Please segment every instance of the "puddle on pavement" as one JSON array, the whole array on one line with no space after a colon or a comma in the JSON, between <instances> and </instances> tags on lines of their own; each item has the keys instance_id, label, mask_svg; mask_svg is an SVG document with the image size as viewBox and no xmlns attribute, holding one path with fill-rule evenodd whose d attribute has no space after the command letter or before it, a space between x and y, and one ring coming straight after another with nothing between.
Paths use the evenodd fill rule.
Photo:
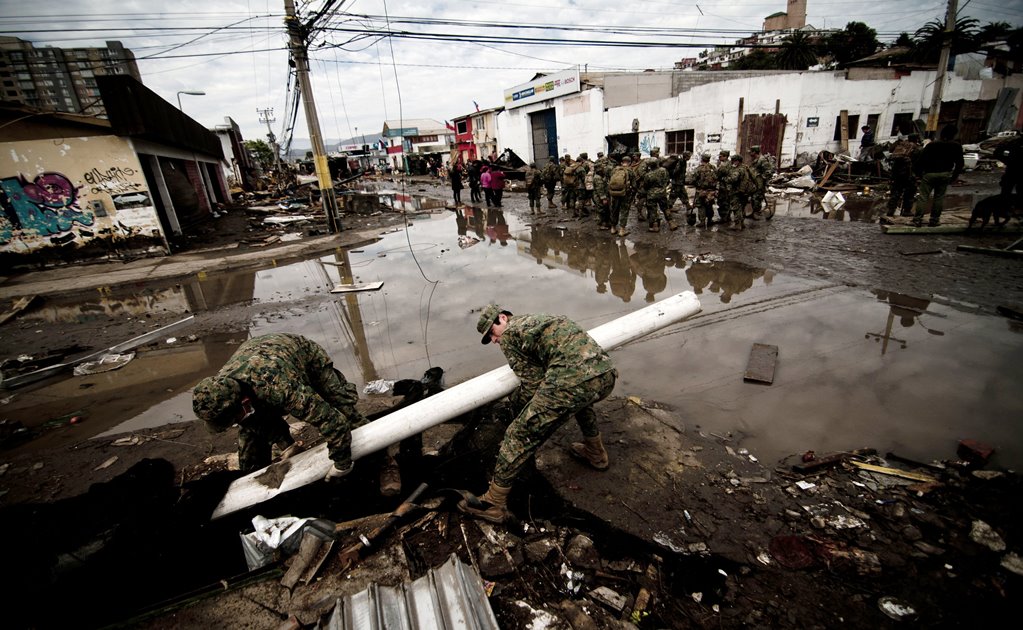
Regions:
<instances>
[{"instance_id":1,"label":"puddle on pavement","mask_svg":"<svg viewBox=\"0 0 1023 630\"><path fill-rule=\"evenodd\" d=\"M274 302L288 306L243 322L251 336L284 330L305 335L324 345L342 372L359 386L376 379L419 378L429 366L444 367L449 387L506 363L498 348L478 344L475 310L492 300L517 313L545 311L567 314L588 329L680 291L694 290L704 310L693 318L613 352L621 376L614 394L639 396L675 406L691 431L730 437L767 462L811 449L819 453L868 447L920 460L953 457L957 440L969 437L997 447L996 465L1018 468L1023 462L1023 438L1015 425L1023 413L1023 401L1015 394L1023 337L1005 320L935 296L928 300L823 283L676 250L577 230L574 225L529 225L517 216L475 207L418 216L405 231L388 232L377 242L298 263L239 274L224 274L124 299L108 296L96 302L62 305L67 313L144 312L148 307L199 313L231 303ZM123 369L87 377L75 377L32 391L19 392L3 413L30 426L79 411L88 421L54 430L25 448L68 444L93 435L140 429L191 418L189 387L224 363L242 339L195 332L200 340L175 349L143 352ZM742 377L754 342L779 346L778 364L773 386L744 383ZM385 282L380 291L336 296L327 292L336 282Z\"/></svg>"},{"instance_id":2,"label":"puddle on pavement","mask_svg":"<svg viewBox=\"0 0 1023 630\"><path fill-rule=\"evenodd\" d=\"M856 191L842 191L842 203L822 204L822 195L803 192L773 196L767 199L767 204L774 207L775 215L800 218L817 218L828 220L875 223L887 213L887 199L884 193ZM975 195L971 193L954 191L945 196L946 210L969 211L975 203Z\"/></svg>"}]
</instances>

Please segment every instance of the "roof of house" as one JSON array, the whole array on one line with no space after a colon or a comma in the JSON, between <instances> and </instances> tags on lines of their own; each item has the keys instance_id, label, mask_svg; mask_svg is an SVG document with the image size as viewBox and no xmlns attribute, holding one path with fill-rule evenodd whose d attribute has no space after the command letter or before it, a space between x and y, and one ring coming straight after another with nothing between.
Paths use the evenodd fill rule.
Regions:
<instances>
[{"instance_id":1,"label":"roof of house","mask_svg":"<svg viewBox=\"0 0 1023 630\"><path fill-rule=\"evenodd\" d=\"M416 119L411 118L399 120L389 120L384 122L384 129L404 129L413 128L417 129L418 135L444 134L450 131L444 124L434 119L422 118Z\"/></svg>"}]
</instances>

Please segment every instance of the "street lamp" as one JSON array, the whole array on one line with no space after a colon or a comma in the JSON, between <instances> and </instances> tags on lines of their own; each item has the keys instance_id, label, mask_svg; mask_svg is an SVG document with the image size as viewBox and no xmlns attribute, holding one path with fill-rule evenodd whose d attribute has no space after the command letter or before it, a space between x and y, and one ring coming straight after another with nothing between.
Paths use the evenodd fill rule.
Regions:
<instances>
[{"instance_id":1,"label":"street lamp","mask_svg":"<svg viewBox=\"0 0 1023 630\"><path fill-rule=\"evenodd\" d=\"M180 98L182 94L198 96L204 96L207 94L203 91L196 91L185 90L177 92L177 99L179 107L179 110L183 111L181 102L181 98Z\"/></svg>"}]
</instances>

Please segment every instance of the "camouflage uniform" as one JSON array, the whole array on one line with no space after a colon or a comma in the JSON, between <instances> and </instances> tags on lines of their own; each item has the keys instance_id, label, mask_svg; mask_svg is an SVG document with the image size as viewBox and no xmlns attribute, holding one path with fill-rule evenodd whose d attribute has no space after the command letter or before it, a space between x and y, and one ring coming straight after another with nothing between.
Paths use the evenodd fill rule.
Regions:
<instances>
[{"instance_id":1,"label":"camouflage uniform","mask_svg":"<svg viewBox=\"0 0 1023 630\"><path fill-rule=\"evenodd\" d=\"M534 164L531 163L528 167L525 174L525 180L527 191L527 195L531 213L542 212L541 201L542 177L540 171L536 169Z\"/></svg>"},{"instance_id":2,"label":"camouflage uniform","mask_svg":"<svg viewBox=\"0 0 1023 630\"><path fill-rule=\"evenodd\" d=\"M744 228L745 208L750 201L751 196L756 192L756 184L749 166L741 164L741 156L733 154L731 170L727 183L729 190L730 213L739 229Z\"/></svg>"},{"instance_id":3,"label":"camouflage uniform","mask_svg":"<svg viewBox=\"0 0 1023 630\"><path fill-rule=\"evenodd\" d=\"M627 227L631 202L631 196L635 193L636 184L634 171L628 163L624 163L613 168L608 178L608 182L616 171L624 171L627 183L625 192L620 195L611 194L610 199L610 224L613 229L617 225L619 228L619 235L623 235Z\"/></svg>"},{"instance_id":4,"label":"camouflage uniform","mask_svg":"<svg viewBox=\"0 0 1023 630\"><path fill-rule=\"evenodd\" d=\"M696 189L696 207L699 212L699 221L703 224L709 226L713 221L713 207L718 186L717 171L710 163L710 154L704 154L701 158L701 164L696 170L694 176L694 185Z\"/></svg>"},{"instance_id":5,"label":"camouflage uniform","mask_svg":"<svg viewBox=\"0 0 1023 630\"><path fill-rule=\"evenodd\" d=\"M686 176L688 160L691 156L690 152L686 151L683 155L677 158L677 162L669 171L671 186L667 203L670 210L677 200L681 200L683 207L687 214L692 212L692 205L689 200L686 188Z\"/></svg>"},{"instance_id":6,"label":"camouflage uniform","mask_svg":"<svg viewBox=\"0 0 1023 630\"><path fill-rule=\"evenodd\" d=\"M239 465L244 472L264 467L270 463L272 444L284 447L293 443L284 415L289 415L315 426L327 440L329 455L339 470L351 465L351 430L367 422L355 408L358 397L357 388L333 367L331 359L321 347L306 338L294 334L276 333L250 339L243 343L216 375L202 380L193 390L193 410L212 432L222 432L239 421ZM255 414L240 420L241 400L248 396Z\"/></svg>"},{"instance_id":7,"label":"camouflage uniform","mask_svg":"<svg viewBox=\"0 0 1023 630\"><path fill-rule=\"evenodd\" d=\"M754 159L749 168L757 188L751 195L750 200L754 218L760 219L766 204L766 197L765 199L767 185L774 173L774 164L770 156L760 154L758 148L755 147L751 149Z\"/></svg>"},{"instance_id":8,"label":"camouflage uniform","mask_svg":"<svg viewBox=\"0 0 1023 630\"><path fill-rule=\"evenodd\" d=\"M573 212L573 216L586 217L590 215L590 204L592 199L594 183L592 179L593 169L593 163L588 160L588 156L586 152L579 154L577 161L576 182L577 180L577 211Z\"/></svg>"},{"instance_id":9,"label":"camouflage uniform","mask_svg":"<svg viewBox=\"0 0 1023 630\"><path fill-rule=\"evenodd\" d=\"M649 167L640 182L644 197L649 231L659 231L661 213L672 229L676 229L675 225L671 218L671 213L667 204L667 187L669 183L669 176L667 170L662 166Z\"/></svg>"},{"instance_id":10,"label":"camouflage uniform","mask_svg":"<svg viewBox=\"0 0 1023 630\"><path fill-rule=\"evenodd\" d=\"M608 188L608 180L610 173L606 163L598 162L593 165L594 173L593 181L594 185L593 194L593 201L598 218L599 226L603 228L609 227L613 227L610 216L610 207L611 203L610 194Z\"/></svg>"},{"instance_id":11,"label":"camouflage uniform","mask_svg":"<svg viewBox=\"0 0 1023 630\"><path fill-rule=\"evenodd\" d=\"M562 179L561 201L563 207L567 210L571 210L575 215L576 211L576 204L578 196L579 174L570 156L565 156L563 165L561 169ZM566 173L570 168L574 174L575 181L569 183L565 180Z\"/></svg>"},{"instance_id":12,"label":"camouflage uniform","mask_svg":"<svg viewBox=\"0 0 1023 630\"><path fill-rule=\"evenodd\" d=\"M920 148L918 144L909 138L904 138L896 141L893 146L889 160L891 165L890 177L891 181L887 206L887 216L894 216L895 212L901 208L901 216L909 216L912 212L913 203L917 190L917 183L913 168L913 160L919 152Z\"/></svg>"},{"instance_id":13,"label":"camouflage uniform","mask_svg":"<svg viewBox=\"0 0 1023 630\"><path fill-rule=\"evenodd\" d=\"M543 314L510 317L500 340L501 349L521 383L511 397L513 407L521 410L506 431L496 459L493 482L509 488L523 467L542 445L573 414L584 436L591 437L600 435L592 405L610 394L616 382L617 373L607 353L580 327L566 317ZM495 305L485 310L477 328L488 330L499 310Z\"/></svg>"},{"instance_id":14,"label":"camouflage uniform","mask_svg":"<svg viewBox=\"0 0 1023 630\"><path fill-rule=\"evenodd\" d=\"M729 190L727 184L732 167L729 158L729 151L723 149L719 154L717 170L717 179L718 183L717 194L718 215L720 222L728 222L730 219L730 209Z\"/></svg>"},{"instance_id":15,"label":"camouflage uniform","mask_svg":"<svg viewBox=\"0 0 1023 630\"><path fill-rule=\"evenodd\" d=\"M548 208L557 207L554 201L555 190L557 185L562 180L562 169L557 159L551 157L542 171L542 177L546 192Z\"/></svg>"}]
</instances>

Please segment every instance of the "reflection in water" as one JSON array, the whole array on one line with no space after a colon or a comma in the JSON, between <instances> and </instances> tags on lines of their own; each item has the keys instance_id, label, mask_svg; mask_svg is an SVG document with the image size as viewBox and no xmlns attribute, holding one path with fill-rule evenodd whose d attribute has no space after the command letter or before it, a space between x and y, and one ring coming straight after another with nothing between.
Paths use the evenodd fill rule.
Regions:
<instances>
[{"instance_id":1,"label":"reflection in water","mask_svg":"<svg viewBox=\"0 0 1023 630\"><path fill-rule=\"evenodd\" d=\"M533 224L528 235L520 236L519 253L551 269L562 269L580 273L593 272L597 294L606 294L609 286L611 294L626 303L630 302L635 292L637 277L640 281L644 292L643 300L649 304L665 294L670 282L668 268L684 269L688 283L698 295L705 290L719 294L722 303L729 303L734 296L753 287L756 280L761 278L766 286L773 280L773 271L750 267L741 263L723 261L709 262L703 257L666 249L654 244L643 242L633 243L631 252L626 240L602 237L570 229Z\"/></svg>"},{"instance_id":2,"label":"reflection in water","mask_svg":"<svg viewBox=\"0 0 1023 630\"><path fill-rule=\"evenodd\" d=\"M444 208L446 205L445 201L420 195L414 195L397 191L389 190L382 190L378 192L379 196L379 203L384 206L393 210L406 212L432 210Z\"/></svg>"},{"instance_id":3,"label":"reflection in water","mask_svg":"<svg viewBox=\"0 0 1023 630\"><path fill-rule=\"evenodd\" d=\"M889 303L889 309L885 329L883 333L866 332L865 339L874 338L875 342L881 342L881 355L886 353L889 341L897 342L903 350L909 343L905 340L892 336L892 329L895 318L899 318L900 325L904 328L909 328L919 324L931 335L943 336L945 332L926 327L920 319L930 304L929 300L898 293L879 290L872 290L878 301Z\"/></svg>"},{"instance_id":4,"label":"reflection in water","mask_svg":"<svg viewBox=\"0 0 1023 630\"><path fill-rule=\"evenodd\" d=\"M750 267L741 263L730 261L717 261L715 262L694 262L686 269L686 275L694 292L699 296L706 290L712 293L719 293L721 302L727 304L731 302L732 297L741 293L753 287L756 279L763 279L764 285L770 285L774 277L774 273L770 270Z\"/></svg>"}]
</instances>

